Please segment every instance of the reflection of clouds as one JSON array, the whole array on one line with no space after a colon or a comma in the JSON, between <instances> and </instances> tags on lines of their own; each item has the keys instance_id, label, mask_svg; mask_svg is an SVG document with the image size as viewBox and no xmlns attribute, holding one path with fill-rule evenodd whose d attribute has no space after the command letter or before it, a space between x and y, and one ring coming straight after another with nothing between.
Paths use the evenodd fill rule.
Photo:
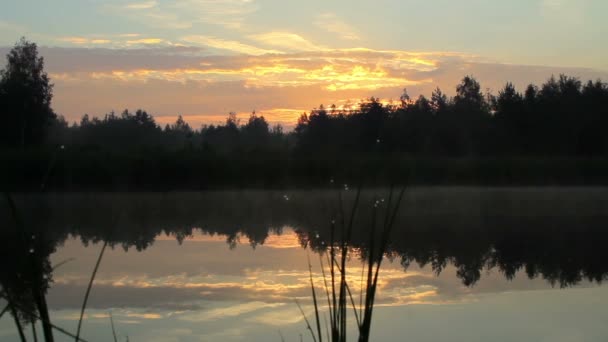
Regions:
<instances>
[{"instance_id":1,"label":"reflection of clouds","mask_svg":"<svg viewBox=\"0 0 608 342\"><path fill-rule=\"evenodd\" d=\"M259 323L272 326L278 326L297 323L303 320L301 313L295 304L293 305L288 304L281 307L274 309L271 311L259 314L254 317L248 319L249 322ZM309 317L314 313L314 309L309 306L306 306L303 308L306 316Z\"/></svg>"},{"instance_id":2,"label":"reflection of clouds","mask_svg":"<svg viewBox=\"0 0 608 342\"><path fill-rule=\"evenodd\" d=\"M126 310L118 310L112 311L112 319L125 323L136 324L144 320L155 320L163 318L163 314L153 312ZM82 319L88 321L100 320L105 321L109 320L110 316L110 312L100 312L92 308L91 312L85 313ZM53 316L55 320L77 321L80 319L80 314L75 311L59 311Z\"/></svg>"},{"instance_id":3,"label":"reflection of clouds","mask_svg":"<svg viewBox=\"0 0 608 342\"><path fill-rule=\"evenodd\" d=\"M292 302L295 297L304 302L310 301L310 287L305 250L299 249L270 248L261 246L254 251L248 247L242 246L244 250L254 254L239 254L213 273L197 275L174 266L162 269L152 254L138 274L126 275L119 269L128 263L129 257L121 263L112 263L109 259L104 261L89 300L89 307L98 309L121 308L150 308L172 312L210 310L199 304L206 301L248 303L255 302L273 306ZM454 276L455 268L449 266L437 277L429 267L421 269L413 265L406 273L398 262L384 264L381 270L378 287L377 304L381 306L396 306L412 304L444 304L468 301L481 294L540 289L551 287L540 279L530 280L522 273L509 282L499 272L490 272L472 288L464 286L459 278ZM74 309L79 308L89 275L82 273L78 275L69 272L55 276L56 281L49 293L49 303L52 309ZM349 263L347 279L354 294L360 293L361 262L354 257ZM313 281L319 293L325 294L324 281L317 262L313 256ZM196 260L208 260L217 253L213 248L198 248L192 258ZM292 252L292 257L279 267L267 264L268 260L281 259L286 251ZM162 250L162 257L179 253L180 246L171 243L171 248ZM209 246L220 245L229 257L232 252L228 251L224 241L204 241ZM243 267L241 258L247 258L253 262ZM286 230L286 241L294 233ZM146 275L147 269L153 270L154 276ZM204 242L189 242L193 245ZM256 254L262 257L256 260ZM149 250L157 248L158 244Z\"/></svg>"},{"instance_id":4,"label":"reflection of clouds","mask_svg":"<svg viewBox=\"0 0 608 342\"><path fill-rule=\"evenodd\" d=\"M245 237L236 249L230 251L223 236L208 236L197 232L181 245L164 237L143 252L108 250L97 276L89 301L86 320L93 326L107 327L109 310L120 330L133 332L139 329L149 334L144 340L167 340L166 336L204 336L210 340L219 340L251 338L251 331L263 330L267 337L268 332L296 327L304 332L302 316L293 300L297 298L309 320L314 316L309 279L306 251L296 245L297 239L292 229L284 228L282 238L271 233L263 244L251 249ZM451 304L474 305L489 298L500 298L497 293L519 292L518 297L530 290L546 289L550 286L540 279L529 280L522 273L509 282L498 272L488 272L473 288L463 286L461 280L455 277L456 269L450 265L437 277L429 267L421 268L412 264L405 273L398 259L384 263L380 272L376 305L379 314L386 310L402 310L406 315L409 305L426 305L415 310L450 310ZM97 253L97 248L85 248L77 241L69 239L52 259L60 260L77 255L77 260L60 267L55 275L56 282L49 291L48 300L55 321L76 322L89 276L90 265L94 263ZM324 315L327 311L324 284L317 255L310 254L313 267L313 280L318 290L320 309ZM349 260L347 278L357 302L362 265L358 257L354 256ZM192 332L181 335L180 329L192 328ZM374 323L375 327L383 324L380 318ZM393 325L395 321L389 320L384 323ZM202 264L206 272L199 272ZM284 237L284 246L279 240ZM151 328L159 330L151 333Z\"/></svg>"},{"instance_id":5,"label":"reflection of clouds","mask_svg":"<svg viewBox=\"0 0 608 342\"><path fill-rule=\"evenodd\" d=\"M126 308L155 308L161 310L175 311L184 310L198 310L202 308L192 302L201 298L199 292L195 289L167 287L150 287L146 288L126 286L118 286L95 284L87 305L89 307L95 309ZM48 299L49 305L53 310L72 309L76 309L81 306L83 294L86 289L86 285L64 284L56 284L50 289Z\"/></svg>"},{"instance_id":6,"label":"reflection of clouds","mask_svg":"<svg viewBox=\"0 0 608 342\"><path fill-rule=\"evenodd\" d=\"M180 319L188 321L197 322L222 319L239 316L265 309L273 309L281 307L286 304L282 303L247 302L247 303L211 309L200 313L188 313L181 316Z\"/></svg>"}]
</instances>

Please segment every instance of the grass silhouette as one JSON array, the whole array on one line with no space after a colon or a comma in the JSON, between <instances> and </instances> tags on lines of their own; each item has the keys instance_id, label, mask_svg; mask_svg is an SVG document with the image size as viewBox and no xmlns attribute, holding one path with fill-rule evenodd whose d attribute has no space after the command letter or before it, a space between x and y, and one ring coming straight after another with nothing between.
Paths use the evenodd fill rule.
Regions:
<instances>
[{"instance_id":1,"label":"grass silhouette","mask_svg":"<svg viewBox=\"0 0 608 342\"><path fill-rule=\"evenodd\" d=\"M352 235L355 218L360 206L361 186L359 186L348 219L345 215L342 193L339 193L340 228L339 239L337 235L335 219L331 221L330 238L329 243L320 256L320 264L327 303L329 318L329 323L325 323L327 341L335 342L345 342L347 338L347 326L349 305L352 309L358 331L358 341L363 342L369 341L380 268L387 248L390 234L405 191L405 186L395 196L394 187L390 188L388 201L383 213L379 212L383 200L374 199L369 235L369 253L362 266L359 299L357 304L347 278L347 260L352 252L349 245ZM314 341L323 342L322 325L320 321L320 304L313 278L312 264L308 255L309 276L315 317L315 328L312 327L300 304L296 302ZM323 254L326 258L326 265L323 261ZM326 272L326 267L329 271L329 277ZM381 224L377 225L380 218Z\"/></svg>"}]
</instances>

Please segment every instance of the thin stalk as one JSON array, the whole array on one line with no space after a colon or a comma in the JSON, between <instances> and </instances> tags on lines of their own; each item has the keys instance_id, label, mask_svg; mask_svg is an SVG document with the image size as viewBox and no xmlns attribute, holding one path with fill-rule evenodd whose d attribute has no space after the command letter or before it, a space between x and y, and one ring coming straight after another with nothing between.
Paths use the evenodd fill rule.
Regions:
<instances>
[{"instance_id":1,"label":"thin stalk","mask_svg":"<svg viewBox=\"0 0 608 342\"><path fill-rule=\"evenodd\" d=\"M105 241L102 248L98 258L90 280L85 294L78 324L76 336L76 341L78 341L80 336L81 328L85 310L86 306L90 293L94 280L102 259L107 245L107 241Z\"/></svg>"},{"instance_id":2,"label":"thin stalk","mask_svg":"<svg viewBox=\"0 0 608 342\"><path fill-rule=\"evenodd\" d=\"M55 325L51 324L52 328L60 332L69 337L74 338L78 342L87 342L85 339L78 337L75 335L62 328Z\"/></svg>"},{"instance_id":3,"label":"thin stalk","mask_svg":"<svg viewBox=\"0 0 608 342\"><path fill-rule=\"evenodd\" d=\"M36 329L36 324L35 320L32 320L31 324L32 328L32 332L34 340L34 342L38 342L38 339Z\"/></svg>"},{"instance_id":4,"label":"thin stalk","mask_svg":"<svg viewBox=\"0 0 608 342\"><path fill-rule=\"evenodd\" d=\"M330 336L329 325L327 323L327 317L324 313L323 318L324 316L324 320L326 331L326 336L328 341L331 341Z\"/></svg>"},{"instance_id":5,"label":"thin stalk","mask_svg":"<svg viewBox=\"0 0 608 342\"><path fill-rule=\"evenodd\" d=\"M329 291L329 286L328 286L326 274L323 263L322 255L319 255L319 261L322 274L323 278L326 295L329 313L330 313L330 321L331 319L331 303ZM326 316L324 314L326 328L328 329ZM328 341L332 341L331 340L328 334L327 339Z\"/></svg>"},{"instance_id":6,"label":"thin stalk","mask_svg":"<svg viewBox=\"0 0 608 342\"><path fill-rule=\"evenodd\" d=\"M374 272L373 278L371 281L371 285L368 289L368 292L366 300L366 311L364 320L364 324L361 328L362 333L359 340L362 341L368 341L371 328L371 322L373 313L373 309L378 280L379 272L383 259L384 254L388 245L388 239L395 221L396 215L401 203L405 189L404 187L400 192L393 208L391 209L393 189L391 186L391 192L386 210L384 231L383 232L378 253L378 260ZM373 262L369 262L370 268L370 272ZM368 284L370 284L369 277L368 279ZM368 272L368 277L371 275Z\"/></svg>"},{"instance_id":7,"label":"thin stalk","mask_svg":"<svg viewBox=\"0 0 608 342\"><path fill-rule=\"evenodd\" d=\"M343 228L342 226L341 258L339 299L340 319L341 341L346 341L346 334L347 330L346 325L346 317L347 301L346 297L349 290L347 289L346 272L346 261L348 254L348 243L351 238L355 214L358 208L361 191L361 186L359 185L357 189L355 200L352 208L347 226L345 221L342 202L341 192L339 196ZM352 299L352 293L351 295L351 301Z\"/></svg>"},{"instance_id":8,"label":"thin stalk","mask_svg":"<svg viewBox=\"0 0 608 342\"><path fill-rule=\"evenodd\" d=\"M297 300L297 298L295 301L304 319L306 324L307 324L307 328L310 332L314 342L317 342L314 332L301 306Z\"/></svg>"},{"instance_id":9,"label":"thin stalk","mask_svg":"<svg viewBox=\"0 0 608 342\"><path fill-rule=\"evenodd\" d=\"M346 292L349 296L349 297L354 313L357 324L358 325L360 325L359 316L352 292L349 285L348 286L348 282L345 282L345 288ZM342 270L338 264L337 265L337 261L334 261L339 272L342 272Z\"/></svg>"},{"instance_id":10,"label":"thin stalk","mask_svg":"<svg viewBox=\"0 0 608 342\"><path fill-rule=\"evenodd\" d=\"M112 332L113 336L114 342L118 342L117 337L113 320L112 314L113 313L109 312L109 317L111 325Z\"/></svg>"},{"instance_id":11,"label":"thin stalk","mask_svg":"<svg viewBox=\"0 0 608 342\"><path fill-rule=\"evenodd\" d=\"M365 264L363 261L361 267L360 285L360 289L359 306L359 316L361 317L363 313L362 314L363 300L363 281L365 268Z\"/></svg>"},{"instance_id":12,"label":"thin stalk","mask_svg":"<svg viewBox=\"0 0 608 342\"><path fill-rule=\"evenodd\" d=\"M372 284L373 274L375 243L376 210L377 211L375 206L372 211L372 219L370 233L369 253L368 258L367 267L366 288L365 303L363 316L362 323L359 327L359 341L367 341L369 334L369 326L371 323L371 319L369 314L371 302L370 303L371 292L373 287Z\"/></svg>"},{"instance_id":13,"label":"thin stalk","mask_svg":"<svg viewBox=\"0 0 608 342\"><path fill-rule=\"evenodd\" d=\"M15 324L18 331L18 333L22 342L26 342L26 340L21 323L19 320L17 312L14 306L9 302L11 313L14 319Z\"/></svg>"},{"instance_id":14,"label":"thin stalk","mask_svg":"<svg viewBox=\"0 0 608 342\"><path fill-rule=\"evenodd\" d=\"M355 316L356 322L359 327L360 324L360 318L358 314L355 302L349 285L346 282L346 289L350 299L353 310Z\"/></svg>"},{"instance_id":15,"label":"thin stalk","mask_svg":"<svg viewBox=\"0 0 608 342\"><path fill-rule=\"evenodd\" d=\"M51 327L59 332L60 332L67 336L72 338L76 338L76 335L73 334L62 328L51 323L50 324ZM35 319L42 320L40 316L33 313L28 312L28 314L32 315ZM87 341L81 338L79 338L78 337L77 342L87 342ZM11 313L13 309L11 304ZM23 310L24 310L22 306L20 309Z\"/></svg>"},{"instance_id":16,"label":"thin stalk","mask_svg":"<svg viewBox=\"0 0 608 342\"><path fill-rule=\"evenodd\" d=\"M334 247L335 241L335 221L332 220L331 224L330 235L330 261L330 270L332 290L332 305L330 306L332 335L332 341L338 341L339 335L338 336L337 324L338 318L337 313L337 309L335 281L335 267L334 269L335 251Z\"/></svg>"},{"instance_id":17,"label":"thin stalk","mask_svg":"<svg viewBox=\"0 0 608 342\"><path fill-rule=\"evenodd\" d=\"M40 319L42 323L43 332L46 342L53 342L54 338L52 330L52 325L51 323L45 296L42 292L38 286L33 290L33 294L36 305L40 314Z\"/></svg>"},{"instance_id":18,"label":"thin stalk","mask_svg":"<svg viewBox=\"0 0 608 342\"><path fill-rule=\"evenodd\" d=\"M310 257L308 253L307 254L309 270L310 283L312 291L314 308L315 310L315 315L317 330L317 335L319 339L319 342L322 342L322 338L320 320L318 306L315 287L313 280L312 271L312 265L310 261Z\"/></svg>"},{"instance_id":19,"label":"thin stalk","mask_svg":"<svg viewBox=\"0 0 608 342\"><path fill-rule=\"evenodd\" d=\"M338 334L338 341L344 341L345 339L344 333L345 317L344 307L345 295L344 287L345 277L344 273L340 269L338 264L338 270L340 273L340 283L338 289L338 305L336 309L338 318ZM345 261L346 228L346 220L345 216L342 195L341 190L338 194L339 207L340 211L340 221L341 225L340 240L340 260Z\"/></svg>"},{"instance_id":20,"label":"thin stalk","mask_svg":"<svg viewBox=\"0 0 608 342\"><path fill-rule=\"evenodd\" d=\"M58 263L54 266L53 266L52 270L54 271L58 268L72 261L77 260L74 258L69 258L67 259L62 261Z\"/></svg>"}]
</instances>

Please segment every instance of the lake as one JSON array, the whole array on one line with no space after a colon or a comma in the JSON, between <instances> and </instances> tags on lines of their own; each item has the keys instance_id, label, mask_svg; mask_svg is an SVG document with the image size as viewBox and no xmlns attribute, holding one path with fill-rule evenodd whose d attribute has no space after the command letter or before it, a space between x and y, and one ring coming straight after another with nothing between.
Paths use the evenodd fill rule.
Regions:
<instances>
[{"instance_id":1,"label":"lake","mask_svg":"<svg viewBox=\"0 0 608 342\"><path fill-rule=\"evenodd\" d=\"M225 191L195 193L77 193L21 194L13 196L22 228L17 228L6 200L1 201L2 287L23 300L22 307L29 306L21 275L36 269L49 284L46 299L53 324L75 333L85 292L103 244L107 242L87 305L81 336L88 341L113 341L110 313L119 341L201 341L313 341L303 315L313 323L315 317L310 279L316 288L322 326L328 319L326 289L329 267L327 246L346 240L349 252L344 269L354 305L358 307L368 258L378 249L385 231L387 238L378 279L371 332L372 341L605 341L608 337L605 308L608 304L608 287L601 285L608 275L608 188L519 188L421 187L406 189L390 227L384 223L392 220L392 210L399 196L386 189L363 189L359 195L354 186L340 185L335 190ZM6 314L0 321L0 341L19 340L13 320ZM348 303L348 340L356 340L357 333L353 311ZM57 341L74 341L58 332L54 333Z\"/></svg>"}]
</instances>

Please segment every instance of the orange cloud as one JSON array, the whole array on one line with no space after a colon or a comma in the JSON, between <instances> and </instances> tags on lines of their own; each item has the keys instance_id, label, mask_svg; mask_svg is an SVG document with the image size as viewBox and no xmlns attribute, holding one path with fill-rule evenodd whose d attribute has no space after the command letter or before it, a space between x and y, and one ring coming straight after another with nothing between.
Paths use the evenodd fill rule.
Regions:
<instances>
[{"instance_id":1,"label":"orange cloud","mask_svg":"<svg viewBox=\"0 0 608 342\"><path fill-rule=\"evenodd\" d=\"M58 39L61 41L66 42L77 45L94 44L110 44L112 41L108 39L91 38L75 36L72 36L68 37L63 37Z\"/></svg>"},{"instance_id":2,"label":"orange cloud","mask_svg":"<svg viewBox=\"0 0 608 342\"><path fill-rule=\"evenodd\" d=\"M140 38L142 39L137 39L125 41L129 45L137 45L142 44L144 45L159 44L163 42L164 42L164 40L159 38Z\"/></svg>"},{"instance_id":3,"label":"orange cloud","mask_svg":"<svg viewBox=\"0 0 608 342\"><path fill-rule=\"evenodd\" d=\"M319 86L329 91L348 90L372 90L413 85L432 81L428 79L413 80L407 75L416 72L428 72L438 68L438 58L431 55L427 56L396 51L378 51L358 49L356 50L337 50L324 52L258 56L233 58L227 57L223 60L201 58L200 67L165 69L145 69L117 70L91 73L90 77L97 79L116 79L124 81L145 81L151 79L158 79L176 82L198 81L215 82L243 80L246 87L284 87ZM249 46L235 45L234 50L254 48Z\"/></svg>"},{"instance_id":4,"label":"orange cloud","mask_svg":"<svg viewBox=\"0 0 608 342\"><path fill-rule=\"evenodd\" d=\"M450 95L464 75L473 75L482 83L483 87L495 91L511 80L520 90L530 82L538 84L552 74L565 73L585 79L607 78L606 73L589 70L512 65L489 62L475 55L452 52L416 52L397 50L378 50L366 48L328 49L309 42L300 36L278 32L255 37L258 46L206 36L192 36L192 44L213 48L224 46L233 55L205 55L209 51L200 47L174 46L170 41L157 44L138 44L141 48L119 49L46 48L42 53L55 86L54 108L71 121L79 120L81 114L102 115L113 109L144 108L154 115L160 123L174 122L177 114L181 114L195 128L204 123L224 123L228 112L242 113L245 118L255 109L273 123L279 122L288 127L293 127L299 115L321 104L350 108L362 99L374 96L384 100L397 99L405 86L412 97L422 94L428 96L437 85ZM159 38L113 36L109 37L78 37L72 41L86 47L94 39L112 40L111 47L131 41L155 43ZM273 47L263 43L278 37Z\"/></svg>"}]
</instances>

